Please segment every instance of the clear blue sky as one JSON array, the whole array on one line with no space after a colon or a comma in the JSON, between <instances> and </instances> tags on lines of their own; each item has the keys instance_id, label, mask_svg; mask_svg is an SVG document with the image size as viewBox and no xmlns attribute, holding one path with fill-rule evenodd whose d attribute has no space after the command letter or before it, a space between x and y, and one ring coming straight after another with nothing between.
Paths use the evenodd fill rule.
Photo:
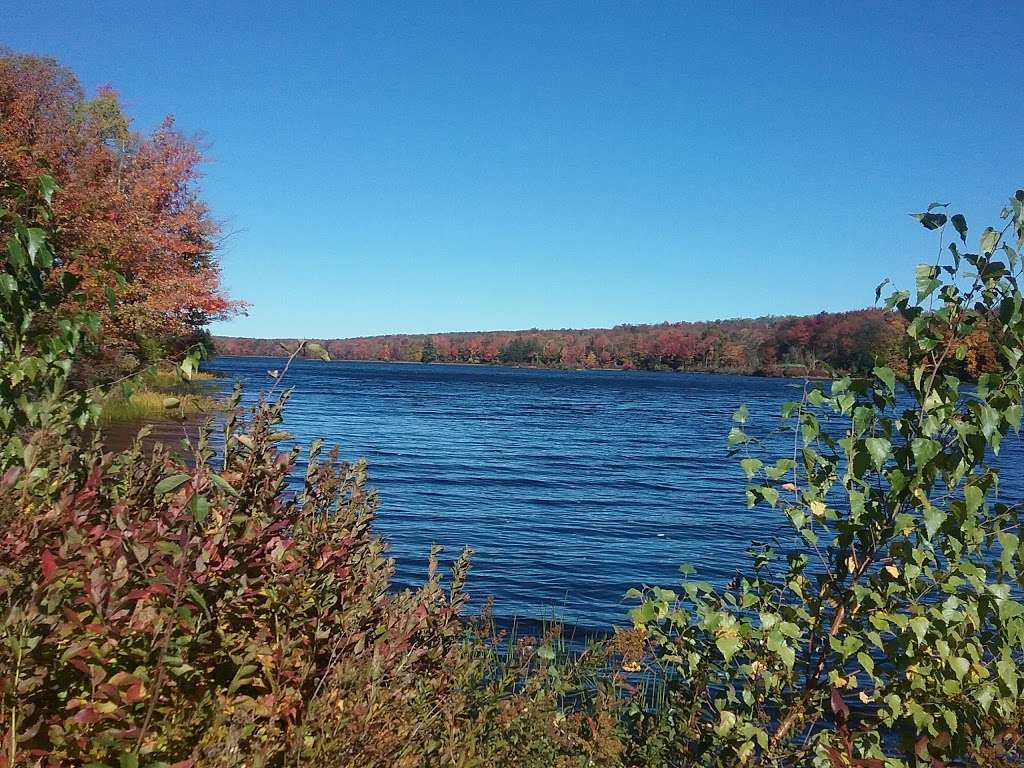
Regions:
<instances>
[{"instance_id":1,"label":"clear blue sky","mask_svg":"<svg viewBox=\"0 0 1024 768\"><path fill-rule=\"evenodd\" d=\"M89 89L108 81L121 92L142 129L172 112L183 131L204 133L209 153L204 195L233 235L223 253L224 276L231 293L252 303L251 315L214 328L223 334L267 336L347 336L394 332L593 326L847 309L870 304L877 281L888 275L910 284L913 264L934 257L934 242L906 215L933 200L955 200L974 225L992 223L1006 194L1024 183L1024 108L1019 94L1024 78L1024 3L607 3L589 2L355 3L136 3L6 2L0 41L16 50L52 54L77 71Z\"/></svg>"}]
</instances>

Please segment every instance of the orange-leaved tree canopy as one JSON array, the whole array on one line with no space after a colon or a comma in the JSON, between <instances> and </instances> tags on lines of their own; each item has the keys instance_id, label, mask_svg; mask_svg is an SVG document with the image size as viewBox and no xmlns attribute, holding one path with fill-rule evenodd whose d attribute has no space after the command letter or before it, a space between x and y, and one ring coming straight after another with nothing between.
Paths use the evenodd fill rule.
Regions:
<instances>
[{"instance_id":1,"label":"orange-leaved tree canopy","mask_svg":"<svg viewBox=\"0 0 1024 768\"><path fill-rule=\"evenodd\" d=\"M79 274L86 297L101 319L97 372L117 373L179 350L200 335L210 321L227 317L244 307L224 294L216 255L219 228L196 188L202 156L196 140L178 133L170 116L151 134L134 131L115 91L102 87L89 99L75 74L51 58L0 51L0 180L27 187L31 179L47 173L60 183L53 202L58 253L69 255L61 267Z\"/></svg>"}]
</instances>

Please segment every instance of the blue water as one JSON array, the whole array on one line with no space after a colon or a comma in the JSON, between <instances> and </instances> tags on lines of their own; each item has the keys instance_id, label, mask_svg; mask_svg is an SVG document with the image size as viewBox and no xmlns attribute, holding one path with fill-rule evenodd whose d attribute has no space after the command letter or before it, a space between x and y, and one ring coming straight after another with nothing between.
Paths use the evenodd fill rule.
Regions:
<instances>
[{"instance_id":1,"label":"blue water","mask_svg":"<svg viewBox=\"0 0 1024 768\"><path fill-rule=\"evenodd\" d=\"M721 582L745 564L743 553L750 541L792 532L780 512L746 508L743 477L736 460L727 456L725 441L735 408L746 403L751 415L749 431L772 433L783 401L800 399L802 382L741 376L607 371L558 371L474 366L297 361L286 378L294 393L286 411L285 425L304 446L317 436L341 447L343 457L368 459L371 485L380 490L382 503L376 528L389 540L399 583L412 584L422 580L431 543L442 543L450 560L467 544L475 551L469 590L476 604L493 594L498 618L558 619L587 631L627 624L623 593L633 585L678 583L678 565L691 562L704 577ZM283 366L282 359L219 357L207 366L243 383L249 400L272 383L265 371ZM1004 446L1002 496L1024 500L1021 439L1013 435ZM777 434L768 441L773 458L792 453L792 436Z\"/></svg>"}]
</instances>

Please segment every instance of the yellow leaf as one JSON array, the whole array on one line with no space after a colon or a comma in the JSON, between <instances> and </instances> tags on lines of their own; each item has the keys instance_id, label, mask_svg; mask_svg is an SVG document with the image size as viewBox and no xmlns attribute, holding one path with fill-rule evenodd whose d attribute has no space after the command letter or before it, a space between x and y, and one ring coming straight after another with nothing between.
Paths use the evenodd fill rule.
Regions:
<instances>
[{"instance_id":1,"label":"yellow leaf","mask_svg":"<svg viewBox=\"0 0 1024 768\"><path fill-rule=\"evenodd\" d=\"M883 569L893 578L899 578L900 574L899 570L896 566L892 565L888 565Z\"/></svg>"}]
</instances>

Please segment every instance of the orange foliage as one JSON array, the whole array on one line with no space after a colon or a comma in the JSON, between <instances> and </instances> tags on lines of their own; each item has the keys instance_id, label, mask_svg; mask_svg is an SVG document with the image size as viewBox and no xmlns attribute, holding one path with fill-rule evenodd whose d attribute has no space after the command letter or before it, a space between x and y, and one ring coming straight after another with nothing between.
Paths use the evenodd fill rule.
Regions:
<instances>
[{"instance_id":1,"label":"orange foliage","mask_svg":"<svg viewBox=\"0 0 1024 768\"><path fill-rule=\"evenodd\" d=\"M170 116L151 134L133 132L116 93L108 87L100 88L93 99L88 99L74 74L50 58L10 54L0 55L0 178L27 187L31 178L47 172L59 181L60 189L54 198L57 252L75 256L60 267L80 275L92 308L100 314L103 352L107 361L129 367L147 346L169 351L185 342L213 320L227 317L243 307L223 294L215 252L219 228L196 190L202 156L196 140L178 133Z\"/></svg>"},{"instance_id":2,"label":"orange foliage","mask_svg":"<svg viewBox=\"0 0 1024 768\"><path fill-rule=\"evenodd\" d=\"M429 359L440 362L479 363L511 363L554 368L592 368L607 367L650 370L679 370L798 375L824 372L824 365L843 371L868 371L879 362L900 368L899 340L904 329L901 319L893 313L875 308L848 312L820 314L806 317L775 317L651 325L622 325L607 329L470 332L425 335L397 335L325 340L321 342L335 359L401 361L422 361L428 337L435 353ZM280 355L279 340L215 337L216 349L224 355Z\"/></svg>"}]
</instances>

